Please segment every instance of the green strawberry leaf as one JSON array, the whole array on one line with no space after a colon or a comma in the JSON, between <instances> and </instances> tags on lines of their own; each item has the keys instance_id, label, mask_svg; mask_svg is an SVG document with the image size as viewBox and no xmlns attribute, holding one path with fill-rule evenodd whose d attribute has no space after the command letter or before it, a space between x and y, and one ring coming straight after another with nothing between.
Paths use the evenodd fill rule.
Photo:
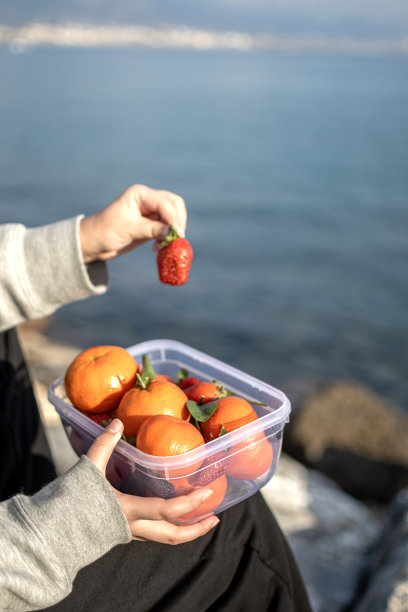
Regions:
<instances>
[{"instance_id":1,"label":"green strawberry leaf","mask_svg":"<svg viewBox=\"0 0 408 612\"><path fill-rule=\"evenodd\" d=\"M223 383L215 379L213 379L213 383L218 387L218 390L215 397L218 399L224 398L224 397L236 395L226 389Z\"/></svg>"},{"instance_id":2,"label":"green strawberry leaf","mask_svg":"<svg viewBox=\"0 0 408 612\"><path fill-rule=\"evenodd\" d=\"M223 424L222 424L220 432L218 436L218 438L227 434L227 430L225 428ZM211 431L210 436L210 441L216 439ZM229 449L226 450L229 452Z\"/></svg>"},{"instance_id":3,"label":"green strawberry leaf","mask_svg":"<svg viewBox=\"0 0 408 612\"><path fill-rule=\"evenodd\" d=\"M124 433L123 433L121 437L121 439L130 444L134 446L136 446L136 436L130 436L128 439Z\"/></svg>"},{"instance_id":4,"label":"green strawberry leaf","mask_svg":"<svg viewBox=\"0 0 408 612\"><path fill-rule=\"evenodd\" d=\"M168 233L162 242L160 243L159 248L163 248L167 246L174 240L178 238L179 237L175 229L172 225L169 225L169 229Z\"/></svg>"},{"instance_id":5,"label":"green strawberry leaf","mask_svg":"<svg viewBox=\"0 0 408 612\"><path fill-rule=\"evenodd\" d=\"M216 410L218 405L216 401L212 401L205 404L201 404L196 402L192 400L187 400L186 405L190 413L196 421L201 422L208 420Z\"/></svg>"},{"instance_id":6,"label":"green strawberry leaf","mask_svg":"<svg viewBox=\"0 0 408 612\"><path fill-rule=\"evenodd\" d=\"M189 373L187 369L183 368L181 368L178 372L176 378L178 382L180 382L185 379L188 375Z\"/></svg>"}]
</instances>

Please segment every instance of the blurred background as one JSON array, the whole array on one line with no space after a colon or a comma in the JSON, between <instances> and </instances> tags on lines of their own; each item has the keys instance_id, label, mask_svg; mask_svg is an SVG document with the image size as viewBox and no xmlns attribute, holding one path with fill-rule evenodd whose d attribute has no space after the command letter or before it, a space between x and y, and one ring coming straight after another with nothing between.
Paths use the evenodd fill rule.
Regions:
<instances>
[{"instance_id":1,"label":"blurred background","mask_svg":"<svg viewBox=\"0 0 408 612\"><path fill-rule=\"evenodd\" d=\"M98 210L135 182L176 192L185 198L189 215L187 235L196 253L188 284L177 289L158 282L154 253L150 244L109 264L111 287L106 295L67 306L53 316L47 334L84 348L98 344L130 345L152 338L173 338L210 354L288 392L303 382L342 379L361 381L405 409L408 404L407 348L408 258L408 6L404 0L343 2L337 6L327 2L220 0L193 4L184 0L126 1L111 2L84 0L27 2L3 0L0 10L0 220L34 226Z\"/></svg>"}]
</instances>

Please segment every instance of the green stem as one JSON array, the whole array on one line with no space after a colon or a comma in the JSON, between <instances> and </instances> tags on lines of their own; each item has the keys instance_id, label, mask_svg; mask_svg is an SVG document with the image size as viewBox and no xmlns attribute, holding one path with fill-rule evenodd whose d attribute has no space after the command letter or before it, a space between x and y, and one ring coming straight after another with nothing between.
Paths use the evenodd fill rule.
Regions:
<instances>
[{"instance_id":1,"label":"green stem","mask_svg":"<svg viewBox=\"0 0 408 612\"><path fill-rule=\"evenodd\" d=\"M144 378L141 377L139 373L136 374L136 375L139 386L144 390L148 389L147 388L147 385Z\"/></svg>"},{"instance_id":2,"label":"green stem","mask_svg":"<svg viewBox=\"0 0 408 612\"><path fill-rule=\"evenodd\" d=\"M170 225L169 224L169 229L168 233L164 239L160 244L160 248L166 247L166 246L179 237L176 230L175 230L174 226Z\"/></svg>"},{"instance_id":3,"label":"green stem","mask_svg":"<svg viewBox=\"0 0 408 612\"><path fill-rule=\"evenodd\" d=\"M152 380L156 378L156 374L151 362L150 358L148 354L144 354L142 357L143 369L143 379L145 382L145 384L147 384Z\"/></svg>"}]
</instances>

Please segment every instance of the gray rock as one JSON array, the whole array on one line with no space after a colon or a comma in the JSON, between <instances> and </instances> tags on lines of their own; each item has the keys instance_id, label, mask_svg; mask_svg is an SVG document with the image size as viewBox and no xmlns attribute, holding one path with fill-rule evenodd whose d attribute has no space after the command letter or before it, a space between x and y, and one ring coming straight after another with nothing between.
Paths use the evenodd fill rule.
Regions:
<instances>
[{"instance_id":1,"label":"gray rock","mask_svg":"<svg viewBox=\"0 0 408 612\"><path fill-rule=\"evenodd\" d=\"M341 612L359 595L361 579L365 573L372 548L378 540L382 532L383 526L382 520L371 510L363 504L347 495L331 480L318 472L309 469L282 453L275 477L262 489L263 496L275 515L283 531L287 536L305 582L313 608L317 612Z\"/></svg>"},{"instance_id":2,"label":"gray rock","mask_svg":"<svg viewBox=\"0 0 408 612\"><path fill-rule=\"evenodd\" d=\"M324 385L305 398L301 406L294 414L289 425L285 431L284 450L303 463L326 474L336 481L343 489L355 497L360 499L382 503L388 503L397 492L408 485L408 419L406 415L361 384L345 381L339 381Z\"/></svg>"},{"instance_id":3,"label":"gray rock","mask_svg":"<svg viewBox=\"0 0 408 612\"><path fill-rule=\"evenodd\" d=\"M368 577L365 592L353 608L353 612L408 612L408 488L398 494L389 508L387 525L379 544L375 549L370 563L367 569Z\"/></svg>"}]
</instances>

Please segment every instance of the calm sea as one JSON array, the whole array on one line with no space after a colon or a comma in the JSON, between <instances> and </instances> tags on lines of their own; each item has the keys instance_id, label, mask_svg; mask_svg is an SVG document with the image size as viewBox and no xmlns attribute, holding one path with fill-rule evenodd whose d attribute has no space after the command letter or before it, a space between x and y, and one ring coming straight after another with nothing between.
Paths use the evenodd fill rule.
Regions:
<instances>
[{"instance_id":1,"label":"calm sea","mask_svg":"<svg viewBox=\"0 0 408 612\"><path fill-rule=\"evenodd\" d=\"M81 213L93 213L135 181L175 191L185 197L189 213L188 234L196 254L188 285L178 288L161 285L157 279L154 255L149 244L111 264L111 288L107 295L64 307L55 315L51 335L85 347L102 343L129 345L151 338L173 338L191 345L287 391L301 382L345 378L367 383L387 398L408 409L408 65L406 57L307 56L252 53L135 50L77 50L45 49L18 55L0 50L0 190L1 220L37 225Z\"/></svg>"}]
</instances>

